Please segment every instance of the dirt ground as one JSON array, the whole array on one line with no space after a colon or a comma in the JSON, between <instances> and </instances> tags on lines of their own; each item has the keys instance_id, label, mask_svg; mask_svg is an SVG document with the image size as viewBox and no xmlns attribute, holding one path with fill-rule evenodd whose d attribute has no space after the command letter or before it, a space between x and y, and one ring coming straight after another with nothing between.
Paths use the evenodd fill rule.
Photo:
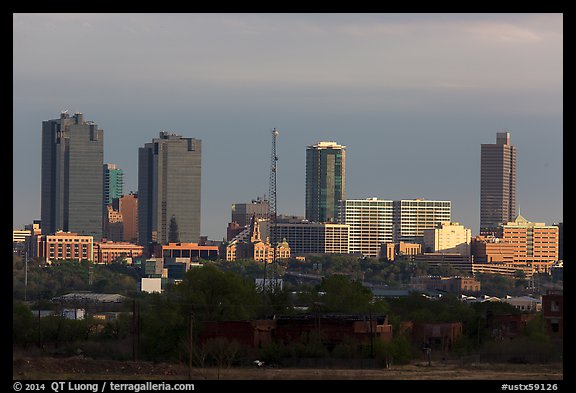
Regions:
<instances>
[{"instance_id":1,"label":"dirt ground","mask_svg":"<svg viewBox=\"0 0 576 393\"><path fill-rule=\"evenodd\" d=\"M563 369L561 364L534 365L530 364L480 364L462 365L431 362L430 367L426 362L400 366L393 366L389 369L365 369L361 370L270 368L264 367L219 369L211 368L207 369L193 368L191 374L191 380L365 380L519 380L563 380ZM34 357L13 357L13 380L35 380L42 379L65 380L188 380L189 371L186 365L123 361L112 361L94 360L80 357L62 358Z\"/></svg>"}]
</instances>

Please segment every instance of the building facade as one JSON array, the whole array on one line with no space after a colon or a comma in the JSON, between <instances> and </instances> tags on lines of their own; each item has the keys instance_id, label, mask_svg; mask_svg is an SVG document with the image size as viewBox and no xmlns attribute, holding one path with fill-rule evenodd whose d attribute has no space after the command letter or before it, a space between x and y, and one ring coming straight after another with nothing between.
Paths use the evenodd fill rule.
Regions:
<instances>
[{"instance_id":1,"label":"building facade","mask_svg":"<svg viewBox=\"0 0 576 393\"><path fill-rule=\"evenodd\" d=\"M126 242L104 241L102 242L97 242L94 244L95 254L95 263L104 264L109 264L120 258L138 258L143 256L144 250L143 246Z\"/></svg>"},{"instance_id":2,"label":"building facade","mask_svg":"<svg viewBox=\"0 0 576 393\"><path fill-rule=\"evenodd\" d=\"M116 164L106 163L103 167L103 201L104 205L111 205L114 199L120 198L123 194L123 173L122 169L119 169Z\"/></svg>"},{"instance_id":3,"label":"building facade","mask_svg":"<svg viewBox=\"0 0 576 393\"><path fill-rule=\"evenodd\" d=\"M138 163L138 213L139 243L145 246L153 243L168 244L171 222L177 224L178 238L181 242L191 242L198 243L200 239L201 187L201 141L194 138L185 138L179 135L162 131L159 136L139 149Z\"/></svg>"},{"instance_id":4,"label":"building facade","mask_svg":"<svg viewBox=\"0 0 576 393\"><path fill-rule=\"evenodd\" d=\"M279 222L269 230L276 231L276 239L285 239L290 246L291 256L301 256L311 254L349 254L349 225L343 224L299 222L301 223L285 222Z\"/></svg>"},{"instance_id":5,"label":"building facade","mask_svg":"<svg viewBox=\"0 0 576 393\"><path fill-rule=\"evenodd\" d=\"M38 246L38 255L35 255L48 263L60 260L94 261L94 244L92 236L80 235L76 233L59 231L52 235L41 235L37 236Z\"/></svg>"},{"instance_id":6,"label":"building facade","mask_svg":"<svg viewBox=\"0 0 576 393\"><path fill-rule=\"evenodd\" d=\"M546 330L552 340L557 341L563 341L563 291L548 290L546 294L542 295L542 313L545 323Z\"/></svg>"},{"instance_id":7,"label":"building facade","mask_svg":"<svg viewBox=\"0 0 576 393\"><path fill-rule=\"evenodd\" d=\"M451 201L426 200L422 198L409 200L398 200L393 202L394 228L394 242L418 243L424 245L423 236L424 238L424 230L429 229L433 229L442 222L451 222Z\"/></svg>"},{"instance_id":8,"label":"building facade","mask_svg":"<svg viewBox=\"0 0 576 393\"><path fill-rule=\"evenodd\" d=\"M218 260L219 252L218 246L208 245L201 245L197 243L169 243L162 245L157 245L155 249L155 257L164 259L183 258L191 262L196 262L200 260Z\"/></svg>"},{"instance_id":9,"label":"building facade","mask_svg":"<svg viewBox=\"0 0 576 393\"><path fill-rule=\"evenodd\" d=\"M122 215L123 233L123 241L133 243L138 243L138 199L136 193L130 192L129 194L121 196L118 200L118 212Z\"/></svg>"},{"instance_id":10,"label":"building facade","mask_svg":"<svg viewBox=\"0 0 576 393\"><path fill-rule=\"evenodd\" d=\"M82 113L77 113L71 118L67 111L61 113L60 118L51 120L43 121L42 128L41 208L42 234L52 234L58 231L72 232L100 239L102 235L103 177L101 176L103 164L103 132L93 121L84 121Z\"/></svg>"},{"instance_id":11,"label":"building facade","mask_svg":"<svg viewBox=\"0 0 576 393\"><path fill-rule=\"evenodd\" d=\"M389 261L393 261L399 257L411 259L416 255L422 254L422 244L417 243L398 242L400 243L387 243L383 244L381 250L380 257L388 260Z\"/></svg>"},{"instance_id":12,"label":"building facade","mask_svg":"<svg viewBox=\"0 0 576 393\"><path fill-rule=\"evenodd\" d=\"M267 219L269 215L269 211L270 207L268 200L258 198L250 203L233 203L231 207L231 222L237 223L240 227L244 227L250 225L251 219L255 215L257 219Z\"/></svg>"},{"instance_id":13,"label":"building facade","mask_svg":"<svg viewBox=\"0 0 576 393\"><path fill-rule=\"evenodd\" d=\"M275 247L269 241L268 236L263 241L260 229L260 221L253 216L250 225L242 232L230 241L222 244L220 254L228 261L234 261L238 259L251 259L260 262L271 263L276 259L287 259L291 257L291 250L287 241L278 242ZM276 250L276 255L273 254Z\"/></svg>"},{"instance_id":14,"label":"building facade","mask_svg":"<svg viewBox=\"0 0 576 393\"><path fill-rule=\"evenodd\" d=\"M413 260L416 262L425 262L429 268L439 269L448 268L456 269L460 274L467 275L472 275L473 271L473 261L471 256L463 256L456 253L424 253L413 256Z\"/></svg>"},{"instance_id":15,"label":"building facade","mask_svg":"<svg viewBox=\"0 0 576 393\"><path fill-rule=\"evenodd\" d=\"M538 223L530 222L519 214L514 220L500 226L498 236L505 242L513 244L514 248L514 264L524 264L532 267L535 272L545 273L549 273L551 267L558 259L558 227L553 225L547 225L544 223Z\"/></svg>"},{"instance_id":16,"label":"building facade","mask_svg":"<svg viewBox=\"0 0 576 393\"><path fill-rule=\"evenodd\" d=\"M494 237L487 237L479 235L474 238L471 244L471 252L474 258L475 263L480 263L503 264L514 265L515 246L512 243L503 241L502 239Z\"/></svg>"},{"instance_id":17,"label":"building facade","mask_svg":"<svg viewBox=\"0 0 576 393\"><path fill-rule=\"evenodd\" d=\"M438 290L453 293L478 293L481 289L481 283L472 277L467 277L453 276L449 277L433 276L415 276L411 278L409 286L413 289L422 291L431 290Z\"/></svg>"},{"instance_id":18,"label":"building facade","mask_svg":"<svg viewBox=\"0 0 576 393\"><path fill-rule=\"evenodd\" d=\"M380 255L382 244L393 242L393 201L389 200L382 200L375 198L366 198L368 199L348 200L343 200L339 201L339 222L350 226L349 247L350 253L359 254L369 257L377 257Z\"/></svg>"},{"instance_id":19,"label":"building facade","mask_svg":"<svg viewBox=\"0 0 576 393\"><path fill-rule=\"evenodd\" d=\"M123 241L123 217L121 213L113 208L112 205L106 205L106 214L104 218L103 234L103 238L113 241L118 242Z\"/></svg>"},{"instance_id":20,"label":"building facade","mask_svg":"<svg viewBox=\"0 0 576 393\"><path fill-rule=\"evenodd\" d=\"M313 145L307 146L306 155L306 183L305 218L311 222L337 222L338 216L339 201L346 199L345 189L346 169L346 147L333 142L320 142Z\"/></svg>"},{"instance_id":21,"label":"building facade","mask_svg":"<svg viewBox=\"0 0 576 393\"><path fill-rule=\"evenodd\" d=\"M496 136L496 144L481 144L481 159L480 234L485 235L494 234L499 226L513 220L516 214L516 147L510 144L510 132L498 132Z\"/></svg>"},{"instance_id":22,"label":"building facade","mask_svg":"<svg viewBox=\"0 0 576 393\"><path fill-rule=\"evenodd\" d=\"M463 226L456 222L442 222L432 229L425 229L423 238L424 242L424 248L425 252L440 252L455 253L466 256L470 256L471 230Z\"/></svg>"}]
</instances>

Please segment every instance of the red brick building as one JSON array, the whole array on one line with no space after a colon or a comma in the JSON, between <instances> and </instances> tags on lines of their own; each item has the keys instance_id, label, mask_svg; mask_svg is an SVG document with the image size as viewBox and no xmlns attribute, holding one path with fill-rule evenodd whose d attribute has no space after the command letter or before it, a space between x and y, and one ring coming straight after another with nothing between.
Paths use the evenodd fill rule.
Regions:
<instances>
[{"instance_id":1,"label":"red brick building","mask_svg":"<svg viewBox=\"0 0 576 393\"><path fill-rule=\"evenodd\" d=\"M545 327L552 340L563 340L563 291L548 291L546 295L542 295L542 314L545 321Z\"/></svg>"},{"instance_id":2,"label":"red brick building","mask_svg":"<svg viewBox=\"0 0 576 393\"><path fill-rule=\"evenodd\" d=\"M95 263L106 264L112 263L115 260L122 257L133 258L142 257L144 247L142 246L126 242L103 241L95 243Z\"/></svg>"},{"instance_id":3,"label":"red brick building","mask_svg":"<svg viewBox=\"0 0 576 393\"><path fill-rule=\"evenodd\" d=\"M392 336L392 327L385 316L374 316L371 320L369 316L346 315L306 315L302 316L287 316L269 320L243 321L213 321L201 322L200 341L204 343L208 340L219 337L223 337L230 341L236 340L241 344L253 348L257 348L273 342L287 344L308 337L320 337L322 344L329 348L341 343L349 338L355 338L364 343L368 343L372 340L390 340Z\"/></svg>"}]
</instances>

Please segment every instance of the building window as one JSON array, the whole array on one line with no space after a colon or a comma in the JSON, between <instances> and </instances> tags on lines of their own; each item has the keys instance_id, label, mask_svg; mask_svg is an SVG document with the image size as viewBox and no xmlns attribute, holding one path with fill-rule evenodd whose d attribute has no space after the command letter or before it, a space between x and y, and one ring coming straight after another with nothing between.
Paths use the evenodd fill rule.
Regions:
<instances>
[{"instance_id":1,"label":"building window","mask_svg":"<svg viewBox=\"0 0 576 393\"><path fill-rule=\"evenodd\" d=\"M551 322L550 327L551 325L551 331L554 333L558 333L559 331L559 321L556 319L552 319Z\"/></svg>"}]
</instances>

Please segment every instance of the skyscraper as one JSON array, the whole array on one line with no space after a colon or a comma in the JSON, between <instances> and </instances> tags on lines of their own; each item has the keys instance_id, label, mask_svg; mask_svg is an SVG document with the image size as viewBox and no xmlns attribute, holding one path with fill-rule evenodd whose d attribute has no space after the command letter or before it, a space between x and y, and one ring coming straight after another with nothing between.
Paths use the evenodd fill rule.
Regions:
<instances>
[{"instance_id":1,"label":"skyscraper","mask_svg":"<svg viewBox=\"0 0 576 393\"><path fill-rule=\"evenodd\" d=\"M103 141L103 132L93 121L84 121L82 113L77 113L72 117L64 110L58 119L42 121L41 220L43 234L53 234L60 230L66 232L74 232L80 235L94 236L95 241L99 241L102 233L102 214L103 198L102 191Z\"/></svg>"},{"instance_id":2,"label":"skyscraper","mask_svg":"<svg viewBox=\"0 0 576 393\"><path fill-rule=\"evenodd\" d=\"M200 239L201 165L201 140L193 138L185 138L179 135L162 131L159 136L139 149L138 156L138 212L139 244L146 246L153 242L164 244L168 243L169 232L177 232L177 236L180 242L187 242L198 243Z\"/></svg>"},{"instance_id":3,"label":"skyscraper","mask_svg":"<svg viewBox=\"0 0 576 393\"><path fill-rule=\"evenodd\" d=\"M494 234L500 225L514 220L516 213L516 147L510 144L510 132L497 132L496 144L481 144L481 184L480 213L480 234Z\"/></svg>"},{"instance_id":4,"label":"skyscraper","mask_svg":"<svg viewBox=\"0 0 576 393\"><path fill-rule=\"evenodd\" d=\"M118 201L118 211L122 214L123 224L123 240L128 242L135 243L138 241L138 201L137 194L130 192L129 194L121 196Z\"/></svg>"},{"instance_id":5,"label":"skyscraper","mask_svg":"<svg viewBox=\"0 0 576 393\"><path fill-rule=\"evenodd\" d=\"M116 164L106 163L103 167L103 187L104 185L103 191L104 205L108 205L112 204L113 200L119 198L123 195L123 173L122 169L119 169Z\"/></svg>"},{"instance_id":6,"label":"skyscraper","mask_svg":"<svg viewBox=\"0 0 576 393\"><path fill-rule=\"evenodd\" d=\"M321 142L307 147L306 154L306 199L305 216L308 221L315 222L338 222L338 217L339 201L346 199L345 192L345 146L339 145L335 142Z\"/></svg>"}]
</instances>

